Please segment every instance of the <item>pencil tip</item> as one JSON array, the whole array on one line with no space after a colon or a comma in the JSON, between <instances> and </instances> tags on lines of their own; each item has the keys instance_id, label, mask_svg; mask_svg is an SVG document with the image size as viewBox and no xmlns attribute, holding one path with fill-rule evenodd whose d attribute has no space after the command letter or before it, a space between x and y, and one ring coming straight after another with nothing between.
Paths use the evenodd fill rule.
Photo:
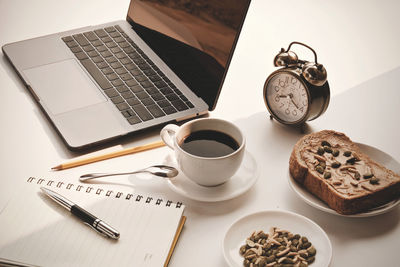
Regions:
<instances>
[{"instance_id":1,"label":"pencil tip","mask_svg":"<svg viewBox=\"0 0 400 267\"><path fill-rule=\"evenodd\" d=\"M59 166L52 167L51 170L60 170L61 169L61 165L57 165Z\"/></svg>"}]
</instances>

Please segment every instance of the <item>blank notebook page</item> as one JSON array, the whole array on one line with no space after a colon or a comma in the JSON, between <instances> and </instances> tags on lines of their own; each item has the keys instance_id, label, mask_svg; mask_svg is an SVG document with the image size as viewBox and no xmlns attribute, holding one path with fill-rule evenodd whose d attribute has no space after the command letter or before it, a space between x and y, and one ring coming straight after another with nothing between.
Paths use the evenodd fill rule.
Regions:
<instances>
[{"instance_id":1,"label":"blank notebook page","mask_svg":"<svg viewBox=\"0 0 400 267\"><path fill-rule=\"evenodd\" d=\"M114 240L101 235L78 219L65 209L41 192L40 186L33 182L26 183L24 188L19 190L18 196L11 200L1 212L0 217L0 258L7 259L40 266L163 266L166 259L184 210L183 205L173 203L169 205L164 201L133 195L127 200L125 194L118 198L114 195L106 196L104 190L101 195L96 194L96 188L87 193L84 187L79 192L72 188L58 188L53 185L50 189L54 190L109 224L120 232L120 240Z\"/></svg>"}]
</instances>

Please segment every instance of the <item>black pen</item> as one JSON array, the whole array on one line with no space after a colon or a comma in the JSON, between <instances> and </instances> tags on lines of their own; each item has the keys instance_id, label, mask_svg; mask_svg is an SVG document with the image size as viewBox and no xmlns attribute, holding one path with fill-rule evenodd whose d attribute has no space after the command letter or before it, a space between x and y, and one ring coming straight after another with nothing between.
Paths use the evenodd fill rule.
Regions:
<instances>
[{"instance_id":1,"label":"black pen","mask_svg":"<svg viewBox=\"0 0 400 267\"><path fill-rule=\"evenodd\" d=\"M98 218L85 210L66 198L55 192L47 188L41 187L41 190L48 196L63 207L70 211L70 212L92 228L104 235L114 239L119 239L120 233L108 224Z\"/></svg>"}]
</instances>

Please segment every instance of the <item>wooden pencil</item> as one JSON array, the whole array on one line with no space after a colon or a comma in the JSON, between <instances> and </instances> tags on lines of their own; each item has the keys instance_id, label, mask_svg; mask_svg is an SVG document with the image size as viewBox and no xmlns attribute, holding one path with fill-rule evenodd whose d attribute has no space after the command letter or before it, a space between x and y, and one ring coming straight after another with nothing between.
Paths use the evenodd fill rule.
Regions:
<instances>
[{"instance_id":1,"label":"wooden pencil","mask_svg":"<svg viewBox=\"0 0 400 267\"><path fill-rule=\"evenodd\" d=\"M108 159L126 155L144 151L164 146L166 145L161 141L157 141L157 142L150 143L148 144L130 148L125 149L100 155L87 158L80 159L65 163L59 165L52 168L52 170L62 170L79 166Z\"/></svg>"}]
</instances>

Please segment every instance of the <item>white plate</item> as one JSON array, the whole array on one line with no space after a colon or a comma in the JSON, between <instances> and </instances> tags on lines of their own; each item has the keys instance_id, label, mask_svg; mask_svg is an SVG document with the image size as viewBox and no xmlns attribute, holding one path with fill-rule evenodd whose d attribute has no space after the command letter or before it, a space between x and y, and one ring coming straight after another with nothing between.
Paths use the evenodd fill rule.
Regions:
<instances>
[{"instance_id":1,"label":"white plate","mask_svg":"<svg viewBox=\"0 0 400 267\"><path fill-rule=\"evenodd\" d=\"M386 204L370 210L366 212L350 215L346 215L340 214L331 208L321 200L306 190L298 183L294 179L290 174L288 170L288 178L289 184L293 191L308 204L320 210L333 214L348 217L367 217L374 216L385 213L396 207L400 203L400 199L395 200L390 202ZM370 158L381 164L396 173L400 173L400 163L393 158L389 155L382 151L374 147L359 143L356 143L359 147L363 153L367 154Z\"/></svg>"},{"instance_id":2,"label":"white plate","mask_svg":"<svg viewBox=\"0 0 400 267\"><path fill-rule=\"evenodd\" d=\"M276 227L287 230L294 234L299 234L302 236L306 236L316 249L317 251L315 262L310 266L317 267L324 267L329 266L332 256L332 245L327 235L321 227L319 227L316 223L301 215L292 212L275 210L269 210L265 211L262 211L245 216L232 224L226 233L223 242L223 253L226 260L230 267L243 266L243 258L239 253L239 248L245 244L245 240L255 231L262 230L265 232L269 231L270 227Z\"/></svg>"},{"instance_id":3,"label":"white plate","mask_svg":"<svg viewBox=\"0 0 400 267\"><path fill-rule=\"evenodd\" d=\"M253 156L247 151L246 151L241 165L237 172L224 184L213 187L207 187L199 185L189 179L180 171L178 176L172 179L168 179L168 184L173 191L190 199L206 202L215 202L222 201L234 198L244 193L252 187L258 178L258 169L257 164ZM177 163L173 155L169 154L164 161L165 164L178 168Z\"/></svg>"}]
</instances>

